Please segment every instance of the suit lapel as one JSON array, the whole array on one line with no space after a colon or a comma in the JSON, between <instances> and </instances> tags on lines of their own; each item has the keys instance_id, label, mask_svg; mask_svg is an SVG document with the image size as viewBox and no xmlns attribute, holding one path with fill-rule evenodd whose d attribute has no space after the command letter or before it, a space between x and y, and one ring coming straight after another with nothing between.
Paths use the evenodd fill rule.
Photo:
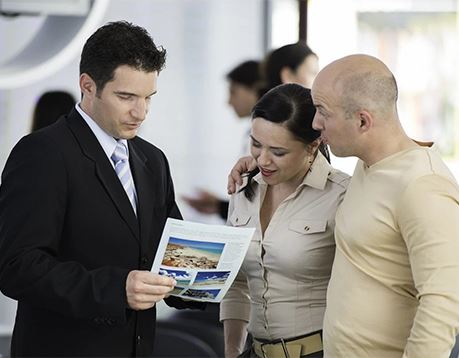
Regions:
<instances>
[{"instance_id":1,"label":"suit lapel","mask_svg":"<svg viewBox=\"0 0 459 358\"><path fill-rule=\"evenodd\" d=\"M91 130L75 109L73 109L68 118L68 124L80 146L84 155L90 159L95 163L96 174L122 217L138 241L140 238L139 225L136 217L129 200L110 162L97 139Z\"/></svg>"},{"instance_id":2,"label":"suit lapel","mask_svg":"<svg viewBox=\"0 0 459 358\"><path fill-rule=\"evenodd\" d=\"M158 186L155 181L156 176L154 176L146 165L147 159L140 149L138 147L134 141L130 140L129 142L130 164L137 192L138 206L137 214L139 219L141 243L146 243L149 235L153 212L153 205L155 201L156 194L155 190Z\"/></svg>"}]
</instances>

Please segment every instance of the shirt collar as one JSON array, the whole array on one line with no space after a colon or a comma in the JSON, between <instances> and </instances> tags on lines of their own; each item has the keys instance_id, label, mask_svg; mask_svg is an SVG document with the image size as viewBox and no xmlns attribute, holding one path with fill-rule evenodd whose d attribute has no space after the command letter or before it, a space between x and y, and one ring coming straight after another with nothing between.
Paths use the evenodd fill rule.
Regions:
<instances>
[{"instance_id":1,"label":"shirt collar","mask_svg":"<svg viewBox=\"0 0 459 358\"><path fill-rule=\"evenodd\" d=\"M300 184L298 188L305 186L309 186L317 189L322 190L325 188L329 174L332 170L332 166L328 162L322 153L318 150L318 154L313 162L309 171L304 178L302 183ZM263 179L261 173L258 173L253 179L260 184L267 185Z\"/></svg>"},{"instance_id":2,"label":"shirt collar","mask_svg":"<svg viewBox=\"0 0 459 358\"><path fill-rule=\"evenodd\" d=\"M118 141L103 130L89 115L82 110L79 102L74 106L78 112L82 117L88 125L96 137L103 149L108 158L110 159L116 147ZM118 140L125 145L127 149L127 153L129 157L129 149L126 138Z\"/></svg>"}]
</instances>

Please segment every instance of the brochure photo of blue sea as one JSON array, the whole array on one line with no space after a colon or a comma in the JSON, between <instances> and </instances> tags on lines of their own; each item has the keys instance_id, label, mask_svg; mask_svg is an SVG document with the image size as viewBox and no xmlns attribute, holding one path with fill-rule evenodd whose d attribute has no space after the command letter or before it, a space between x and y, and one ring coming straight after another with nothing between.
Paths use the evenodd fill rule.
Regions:
<instances>
[{"instance_id":1,"label":"brochure photo of blue sea","mask_svg":"<svg viewBox=\"0 0 459 358\"><path fill-rule=\"evenodd\" d=\"M217 297L221 290L219 289L189 289L182 293L183 296L194 297L192 298L210 299L214 299Z\"/></svg>"},{"instance_id":2,"label":"brochure photo of blue sea","mask_svg":"<svg viewBox=\"0 0 459 358\"><path fill-rule=\"evenodd\" d=\"M202 272L198 272L195 279L193 283L193 286L220 286L224 285L230 274L230 271L204 271Z\"/></svg>"},{"instance_id":3,"label":"brochure photo of blue sea","mask_svg":"<svg viewBox=\"0 0 459 358\"><path fill-rule=\"evenodd\" d=\"M222 252L224 248L225 244L221 243L191 240L170 237L167 245L162 263L162 265L172 267L207 269L216 269Z\"/></svg>"},{"instance_id":4,"label":"brochure photo of blue sea","mask_svg":"<svg viewBox=\"0 0 459 358\"><path fill-rule=\"evenodd\" d=\"M192 275L191 273L183 270L173 270L166 268L161 267L158 274L162 275L169 276L175 279L177 283L177 285L181 285L184 286L189 285Z\"/></svg>"}]
</instances>

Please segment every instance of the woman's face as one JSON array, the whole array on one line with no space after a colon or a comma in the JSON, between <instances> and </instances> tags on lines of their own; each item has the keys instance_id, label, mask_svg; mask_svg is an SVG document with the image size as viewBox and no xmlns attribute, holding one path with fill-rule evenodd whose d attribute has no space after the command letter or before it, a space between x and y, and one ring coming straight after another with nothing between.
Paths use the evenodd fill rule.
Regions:
<instances>
[{"instance_id":1,"label":"woman's face","mask_svg":"<svg viewBox=\"0 0 459 358\"><path fill-rule=\"evenodd\" d=\"M282 125L268 121L260 117L258 117L252 120L251 141L251 154L255 159L265 182L269 185L274 185L282 183L291 184L296 187L301 183L310 166L309 162L312 158L312 154L309 153L308 148L305 144L297 139Z\"/></svg>"},{"instance_id":2,"label":"woman's face","mask_svg":"<svg viewBox=\"0 0 459 358\"><path fill-rule=\"evenodd\" d=\"M290 82L299 84L307 88L311 88L314 80L319 70L318 58L314 55L308 55L304 60L297 68L296 70L291 73L292 78Z\"/></svg>"}]
</instances>

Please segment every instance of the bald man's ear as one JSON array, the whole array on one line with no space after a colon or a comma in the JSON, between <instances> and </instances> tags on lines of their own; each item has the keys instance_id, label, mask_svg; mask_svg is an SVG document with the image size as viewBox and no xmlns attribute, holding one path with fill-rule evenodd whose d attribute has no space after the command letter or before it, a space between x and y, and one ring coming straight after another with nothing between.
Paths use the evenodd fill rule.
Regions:
<instances>
[{"instance_id":1,"label":"bald man's ear","mask_svg":"<svg viewBox=\"0 0 459 358\"><path fill-rule=\"evenodd\" d=\"M95 83L91 77L86 73L82 73L80 76L79 82L81 91L84 97L91 98L96 96L97 92L97 87Z\"/></svg>"},{"instance_id":2,"label":"bald man's ear","mask_svg":"<svg viewBox=\"0 0 459 358\"><path fill-rule=\"evenodd\" d=\"M363 110L358 112L359 130L359 131L363 133L369 131L367 130L371 129L374 123L374 119L370 112Z\"/></svg>"}]
</instances>

